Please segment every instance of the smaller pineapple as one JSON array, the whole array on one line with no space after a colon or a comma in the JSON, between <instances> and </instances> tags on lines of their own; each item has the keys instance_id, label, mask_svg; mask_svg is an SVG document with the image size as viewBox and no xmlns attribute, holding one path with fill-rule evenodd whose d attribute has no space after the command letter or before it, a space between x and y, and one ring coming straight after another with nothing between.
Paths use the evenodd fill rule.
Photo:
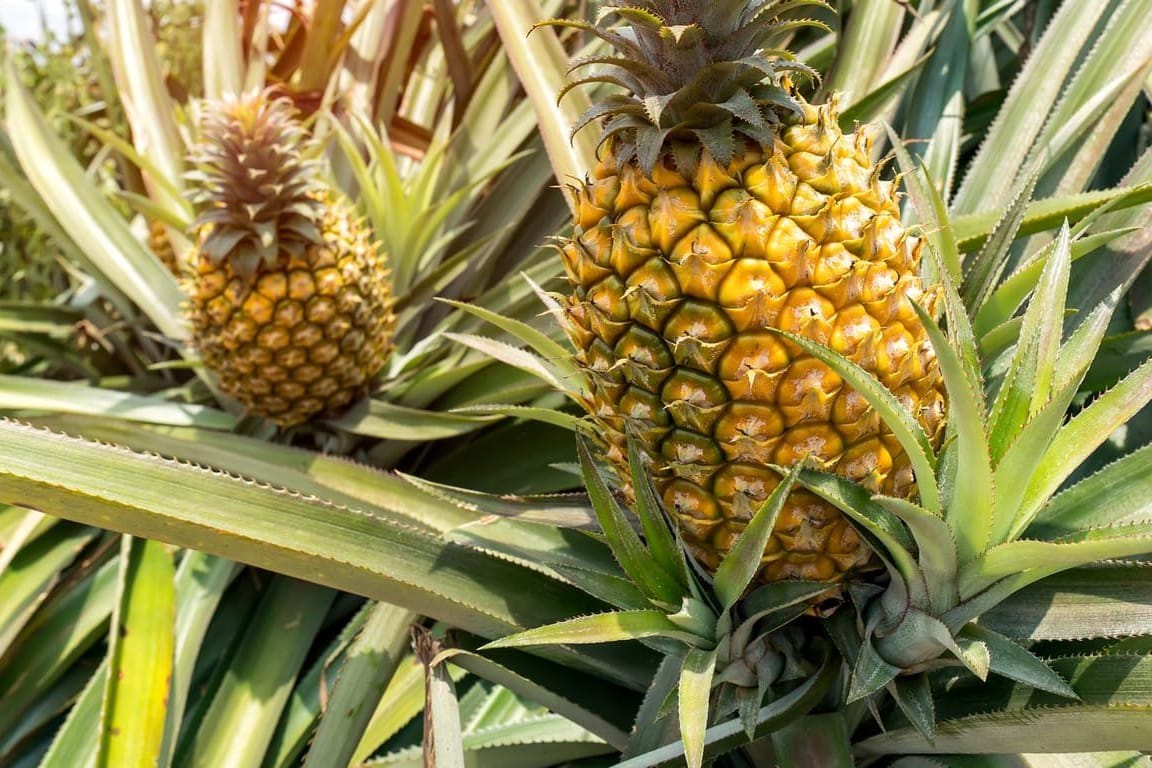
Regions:
<instances>
[{"instance_id":1,"label":"smaller pineapple","mask_svg":"<svg viewBox=\"0 0 1152 768\"><path fill-rule=\"evenodd\" d=\"M156 257L177 278L181 277L182 272L176 252L168 233L166 224L158 219L150 219L148 232L147 243L150 250Z\"/></svg>"},{"instance_id":2,"label":"smaller pineapple","mask_svg":"<svg viewBox=\"0 0 1152 768\"><path fill-rule=\"evenodd\" d=\"M390 350L394 319L388 271L368 228L348 202L322 183L320 162L310 156L306 133L289 101L257 93L208 105L201 123L202 137L194 157L198 169L191 176L198 213L188 289L193 340L205 365L217 375L223 392L282 427L294 426L315 417L336 415L367 392Z\"/></svg>"}]
</instances>

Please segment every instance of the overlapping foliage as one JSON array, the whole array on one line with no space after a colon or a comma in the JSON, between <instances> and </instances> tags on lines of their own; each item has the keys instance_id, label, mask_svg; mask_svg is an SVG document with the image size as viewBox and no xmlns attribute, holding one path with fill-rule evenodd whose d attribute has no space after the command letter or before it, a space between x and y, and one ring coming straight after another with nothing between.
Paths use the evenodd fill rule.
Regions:
<instances>
[{"instance_id":1,"label":"overlapping foliage","mask_svg":"<svg viewBox=\"0 0 1152 768\"><path fill-rule=\"evenodd\" d=\"M1056 764L1057 757L974 758L960 754L1083 753L1079 765L1139 765L1149 745L1147 569L1148 487L1145 263L1150 253L1150 154L1136 156L1152 59L1148 0L1036 7L1019 3L858 1L792 46L840 95L846 121L885 119L906 191L934 255L927 272L952 280L938 344L952 402L952 433L939 454L922 457L936 474L939 502L892 503L805 469L793 479L844 506L890 566L886 592L862 584L829 620L803 615L815 586L798 583L743 595L741 557L710 583L684 562L649 498L636 534L583 455L589 496L532 496L578 485L571 397L582 387L546 308L561 266L541 245L564 228L568 209L552 181L582 177L594 147L567 139L580 98L556 104L570 56L596 55L595 42L528 29L538 20L580 11L563 3L347 3L351 15L293 19L281 33L250 4L211 0L205 6L204 90L275 81L320 107L317 130L330 133L333 176L353 191L395 265L400 349L373 398L351 415L282 436L215 399L183 344L179 285L144 246L144 218L161 218L178 240L187 218L181 183L185 102L201 86L165 86L139 2L111 0L92 28L121 84L102 96L123 106L132 133L83 126L145 181L108 194L91 180L21 87L5 88L7 141L0 179L69 258L82 287L69 304L22 307L0 331L30 362L0 384L0 542L0 761L21 765L419 765L419 743L443 765L485 765L676 764L687 749L738 765L895 765ZM409 653L409 624L442 622ZM80 353L45 342L70 338L79 322ZM899 408L874 391L874 407L895 420ZM868 388L857 372L829 355L846 379ZM745 548L772 522L768 503Z\"/></svg>"}]
</instances>

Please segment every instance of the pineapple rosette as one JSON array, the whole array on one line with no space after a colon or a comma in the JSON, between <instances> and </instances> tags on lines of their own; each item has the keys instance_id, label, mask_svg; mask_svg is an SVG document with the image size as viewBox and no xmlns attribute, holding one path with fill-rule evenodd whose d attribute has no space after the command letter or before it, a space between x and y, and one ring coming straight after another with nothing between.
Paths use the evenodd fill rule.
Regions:
<instances>
[{"instance_id":1,"label":"pineapple rosette","mask_svg":"<svg viewBox=\"0 0 1152 768\"><path fill-rule=\"evenodd\" d=\"M624 486L628 486L626 438L634 435L666 507L693 556L714 571L781 477L777 470L805 462L857 482L873 493L910 499L916 495L915 479L907 453L865 398L827 365L788 339L786 333L829 347L863 368L895 395L936 447L944 434L946 399L934 352L912 303L934 304L919 277L922 244L901 225L895 183L882 179L864 132L842 133L834 104L807 104L788 78L803 65L762 52L783 21L763 18L744 3L640 2L603 8L596 28L617 54L587 60L611 71L575 83L607 80L627 88L590 109L576 129L604 118L599 161L588 180L574 191L578 201L574 236L560 246L573 291L566 301L566 328L591 387L587 407ZM781 512L761 561L759 581L794 579L835 582L871 564L870 549L837 508L805 490L793 490Z\"/></svg>"},{"instance_id":2,"label":"pineapple rosette","mask_svg":"<svg viewBox=\"0 0 1152 768\"><path fill-rule=\"evenodd\" d=\"M317 417L334 416L368 393L389 352L394 319L388 270L368 227L349 202L322 181L322 167L290 102L260 92L207 105L202 119L200 142L194 154L197 215L188 289L193 342L205 366L217 376L221 391L239 401L249 413L260 415L286 429Z\"/></svg>"}]
</instances>

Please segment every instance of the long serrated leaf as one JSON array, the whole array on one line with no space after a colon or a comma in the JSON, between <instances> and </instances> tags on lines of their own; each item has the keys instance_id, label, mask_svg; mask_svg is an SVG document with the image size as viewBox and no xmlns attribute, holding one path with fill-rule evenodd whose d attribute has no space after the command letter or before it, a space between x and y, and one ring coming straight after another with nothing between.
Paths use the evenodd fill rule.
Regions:
<instances>
[{"instance_id":1,"label":"long serrated leaf","mask_svg":"<svg viewBox=\"0 0 1152 768\"><path fill-rule=\"evenodd\" d=\"M581 417L550 408L499 404L480 404L455 408L447 413L468 416L474 415L479 416L487 415L500 416L512 419L520 419L534 421L562 428L571 432L577 432L582 423Z\"/></svg>"},{"instance_id":2,"label":"long serrated leaf","mask_svg":"<svg viewBox=\"0 0 1152 768\"><path fill-rule=\"evenodd\" d=\"M1031 691L1021 684L971 687L959 691L954 687L945 703L951 712L939 719L935 740L929 742L911 728L898 728L856 743L858 757L913 752L926 754L953 753L1019 753L1023 748L1054 753L1129 749L1147 751L1152 745L1152 732L1146 727L1152 698L1152 657L1119 655L1060 659L1051 662L1055 671L1068 680L1083 703L1076 704L1054 694ZM989 710L988 701L992 692L1008 705ZM979 714L960 714L968 710Z\"/></svg>"},{"instance_id":3,"label":"long serrated leaf","mask_svg":"<svg viewBox=\"0 0 1152 768\"><path fill-rule=\"evenodd\" d=\"M888 689L900 710L916 730L929 740L934 739L936 723L936 710L930 681L927 672L914 675L902 675L888 685Z\"/></svg>"},{"instance_id":4,"label":"long serrated leaf","mask_svg":"<svg viewBox=\"0 0 1152 768\"><path fill-rule=\"evenodd\" d=\"M1002 323L1007 322L1036 286L1047 260L1055 247L1055 243L1051 243L1033 259L1004 279L993 291L979 309L974 319L974 327L977 334L983 336ZM1131 228L1124 228L1081 237L1072 244L1072 258L1074 262L1089 253L1135 230Z\"/></svg>"},{"instance_id":5,"label":"long serrated leaf","mask_svg":"<svg viewBox=\"0 0 1152 768\"><path fill-rule=\"evenodd\" d=\"M471 334L444 333L446 338L478 351L508 365L534 375L557 390L575 396L573 388L578 382L564 379L564 372L547 361L527 351L497 340Z\"/></svg>"},{"instance_id":6,"label":"long serrated leaf","mask_svg":"<svg viewBox=\"0 0 1152 768\"><path fill-rule=\"evenodd\" d=\"M667 702L672 700L679 684L680 671L683 664L683 655L670 654L665 656L645 692L643 701L636 713L633 727L621 756L625 761L676 740L676 723L664 710Z\"/></svg>"},{"instance_id":7,"label":"long serrated leaf","mask_svg":"<svg viewBox=\"0 0 1152 768\"><path fill-rule=\"evenodd\" d=\"M1094 527L1127 523L1152 521L1152 445L1134 451L1057 495L1040 510L1026 532L1027 537L1050 539Z\"/></svg>"},{"instance_id":8,"label":"long serrated leaf","mask_svg":"<svg viewBox=\"0 0 1152 768\"><path fill-rule=\"evenodd\" d=\"M6 459L0 470L0 498L23 501L41 511L215 553L398 604L489 637L599 608L602 604L565 585L512 564L446 544L436 535L379 507L367 512L233 478L221 473L0 421L0 452ZM641 681L646 678L645 662L634 659L608 674ZM505 590L533 593L536 599L513 607L497 596ZM144 474L150 478L145 485L137 480Z\"/></svg>"},{"instance_id":9,"label":"long serrated leaf","mask_svg":"<svg viewBox=\"0 0 1152 768\"><path fill-rule=\"evenodd\" d=\"M1116 210L1142 205L1152 200L1152 185L1142 184L1137 186L1103 190L1097 190L1064 196L1040 199L1030 203L1018 232L1019 235L1030 235L1056 228L1065 220L1075 224L1104 204L1115 201ZM974 251L982 245L1000 217L997 212L951 216L951 223L960 250L964 252Z\"/></svg>"},{"instance_id":10,"label":"long serrated leaf","mask_svg":"<svg viewBox=\"0 0 1152 768\"><path fill-rule=\"evenodd\" d=\"M600 524L614 555L626 573L649 599L671 609L679 607L685 595L685 588L674 576L665 571L646 548L624 514L601 475L589 447L584 438L580 437L577 442L578 452L586 488Z\"/></svg>"},{"instance_id":11,"label":"long serrated leaf","mask_svg":"<svg viewBox=\"0 0 1152 768\"><path fill-rule=\"evenodd\" d=\"M553 339L546 334L521 321L501 315L478 305L446 299L439 300L475 316L498 327L529 347L540 356L559 366L567 368L569 375L575 375L576 368L569 362L572 356L571 350Z\"/></svg>"},{"instance_id":12,"label":"long serrated leaf","mask_svg":"<svg viewBox=\"0 0 1152 768\"><path fill-rule=\"evenodd\" d=\"M345 672L346 665L352 658L352 645L362 633L377 602L367 601L345 622L340 625L341 616L327 626L330 630L339 626L339 631L334 633L323 632L316 640L328 640L321 646L315 644L309 653L309 659L294 682L293 690L278 722L266 752L264 763L265 768L298 768L319 725L329 716L341 721L340 711L354 722L357 714L353 709L332 709L330 704L331 684ZM366 705L368 711L362 715L366 721L370 719L375 706L379 701L383 689L377 689ZM406 647L410 640L409 625L405 625L395 628L400 637L395 641ZM395 671L395 661L383 660L383 665ZM355 738L358 742L362 734L358 731ZM402 655L403 647L396 655Z\"/></svg>"},{"instance_id":13,"label":"long serrated leaf","mask_svg":"<svg viewBox=\"0 0 1152 768\"><path fill-rule=\"evenodd\" d=\"M958 278L953 278L953 271L945 265L934 249L927 248L925 254L939 276L938 286L942 300L950 345L963 365L963 369L970 388L975 391L983 393L980 369L980 351L970 317L964 307L958 288Z\"/></svg>"},{"instance_id":14,"label":"long serrated leaf","mask_svg":"<svg viewBox=\"0 0 1152 768\"><path fill-rule=\"evenodd\" d=\"M116 78L119 96L132 129L133 139L140 153L151 158L162 171L167 183L181 188L184 169L184 148L174 116L174 106L165 83L162 64L157 55L156 40L152 33L149 16L140 0L110 0L107 16L110 44L107 50ZM184 205L184 200L170 198L163 186L157 185L152 194L170 202L169 207L177 209Z\"/></svg>"},{"instance_id":15,"label":"long serrated leaf","mask_svg":"<svg viewBox=\"0 0 1152 768\"><path fill-rule=\"evenodd\" d=\"M872 499L870 493L858 484L836 475L804 469L799 476L799 483L810 491L842 510L850 519L876 539L883 549L882 556L893 565L905 582L912 598L919 605L924 606L928 599L923 575L912 553L914 542L897 517Z\"/></svg>"},{"instance_id":16,"label":"long serrated leaf","mask_svg":"<svg viewBox=\"0 0 1152 768\"><path fill-rule=\"evenodd\" d=\"M629 471L632 481L635 498L636 513L640 520L648 548L654 560L666 571L675 577L682 587L687 589L691 582L688 563L670 526L653 484L651 474L643 465L640 449L634 438L628 437L628 450Z\"/></svg>"},{"instance_id":17,"label":"long serrated leaf","mask_svg":"<svg viewBox=\"0 0 1152 768\"><path fill-rule=\"evenodd\" d=\"M6 656L4 667L0 668L0 734L10 734L26 709L43 697L52 684L66 672L80 655L105 636L116 598L117 562L113 560L104 563L96 571L58 593L53 601L40 608L34 622L26 626L15 650ZM24 637L34 637L36 642L20 642Z\"/></svg>"},{"instance_id":18,"label":"long serrated leaf","mask_svg":"<svg viewBox=\"0 0 1152 768\"><path fill-rule=\"evenodd\" d=\"M175 569L169 549L161 543L122 537L119 580L120 596L114 613L109 654L111 661L101 721L101 740L97 766L154 766L161 758L174 657L176 608L174 583Z\"/></svg>"},{"instance_id":19,"label":"long serrated leaf","mask_svg":"<svg viewBox=\"0 0 1152 768\"><path fill-rule=\"evenodd\" d=\"M805 338L785 331L774 330L780 335L829 366L866 400L892 432L906 452L916 477L923 506L935 513L941 512L941 502L935 476L935 455L928 437L919 423L892 392L886 388L868 371L842 355L829 348Z\"/></svg>"},{"instance_id":20,"label":"long serrated leaf","mask_svg":"<svg viewBox=\"0 0 1152 768\"><path fill-rule=\"evenodd\" d=\"M1027 519L1020 517L1021 508L1020 503L1027 491L1028 481L1033 475L1044 458L1045 452L1058 432L1064 420L1069 403L1075 395L1076 384L1070 384L1050 402L1023 427L1013 443L1001 459L995 470L994 477L998 491L995 498L994 524L990 540L990 544L999 544L1011 539L1026 527Z\"/></svg>"},{"instance_id":21,"label":"long serrated leaf","mask_svg":"<svg viewBox=\"0 0 1152 768\"><path fill-rule=\"evenodd\" d=\"M184 714L188 705L196 664L218 606L227 588L240 568L239 564L199 552L188 551L183 554L175 579L177 611L176 615L174 659L164 748L158 765L167 766L171 764Z\"/></svg>"},{"instance_id":22,"label":"long serrated leaf","mask_svg":"<svg viewBox=\"0 0 1152 768\"><path fill-rule=\"evenodd\" d=\"M601 709L566 698L562 692L551 689L538 677L530 677L501 664L495 660L478 654L456 651L451 656L453 664L507 688L526 698L545 706L600 737L618 749L622 749L628 741L628 733L608 719ZM564 672L572 676L572 670L564 667Z\"/></svg>"},{"instance_id":23,"label":"long serrated leaf","mask_svg":"<svg viewBox=\"0 0 1152 768\"><path fill-rule=\"evenodd\" d=\"M1152 621L1152 606L1147 599L1152 583L1152 568L1138 567L1096 566L1069 570L1043 579L1009 596L981 616L979 624L1006 636L1024 641L1053 640L1079 640L1087 638L1132 636L1144 634Z\"/></svg>"},{"instance_id":24,"label":"long serrated leaf","mask_svg":"<svg viewBox=\"0 0 1152 768\"><path fill-rule=\"evenodd\" d=\"M1028 58L1021 73L1013 84L1006 101L979 150L956 196L954 207L957 212L968 213L980 210L1001 210L1007 202L1026 157L1074 67L1107 8L1105 5L1063 4L1060 11L1050 23L1036 48Z\"/></svg>"},{"instance_id":25,"label":"long serrated leaf","mask_svg":"<svg viewBox=\"0 0 1152 768\"><path fill-rule=\"evenodd\" d=\"M940 185L942 197L950 196L959 149L962 118L965 105L963 90L971 48L976 4L971 2L952 2L941 9L946 17L927 59L908 96L918 107L905 113L903 131L905 136L927 141L927 145L920 144L915 147L925 166Z\"/></svg>"},{"instance_id":26,"label":"long serrated leaf","mask_svg":"<svg viewBox=\"0 0 1152 768\"><path fill-rule=\"evenodd\" d=\"M896 678L902 670L884 659L876 650L871 643L866 641L861 645L859 653L853 665L848 691L845 697L848 703L863 699L882 689Z\"/></svg>"},{"instance_id":27,"label":"long serrated leaf","mask_svg":"<svg viewBox=\"0 0 1152 768\"><path fill-rule=\"evenodd\" d=\"M978 640L986 645L991 653L990 668L992 672L1035 688L1073 699L1078 698L1076 693L1063 678L1042 660L1023 647L1004 636L978 624L969 624L960 632L960 637Z\"/></svg>"},{"instance_id":28,"label":"long serrated leaf","mask_svg":"<svg viewBox=\"0 0 1152 768\"><path fill-rule=\"evenodd\" d=\"M975 316L999 281L1010 260L1012 244L1016 237L1039 177L1038 172L1028 177L1015 192L1013 200L996 224L978 252L967 260L962 293L969 314Z\"/></svg>"},{"instance_id":29,"label":"long serrated leaf","mask_svg":"<svg viewBox=\"0 0 1152 768\"><path fill-rule=\"evenodd\" d=\"M684 630L664 613L657 610L645 610L620 611L579 617L527 630L500 638L485 645L484 649L528 647L536 645L572 645L590 643L607 643L646 638L663 637L680 640L690 645L711 642L711 638L705 638Z\"/></svg>"},{"instance_id":30,"label":"long serrated leaf","mask_svg":"<svg viewBox=\"0 0 1152 768\"><path fill-rule=\"evenodd\" d=\"M993 464L998 463L1019 434L1025 423L1049 402L1054 374L1063 328L1063 313L1071 262L1069 230L1066 223L1061 230L1054 253L1047 262L1040 281L1025 314L1012 364L999 390L990 415L989 432L989 447ZM1008 529L1007 520L994 521L994 536Z\"/></svg>"},{"instance_id":31,"label":"long serrated leaf","mask_svg":"<svg viewBox=\"0 0 1152 768\"><path fill-rule=\"evenodd\" d=\"M354 765L365 761L423 710L425 699L424 667L410 652L400 663L393 678L377 706L364 735L354 755ZM457 667L450 667L462 676L464 672Z\"/></svg>"},{"instance_id":32,"label":"long serrated leaf","mask_svg":"<svg viewBox=\"0 0 1152 768\"><path fill-rule=\"evenodd\" d=\"M119 214L88 178L68 150L54 135L9 60L6 91L7 127L21 165L28 178L53 211L57 212L60 224L100 270L147 314L163 333L174 339L185 339L187 332L180 311L183 296L174 278L133 236Z\"/></svg>"},{"instance_id":33,"label":"long serrated leaf","mask_svg":"<svg viewBox=\"0 0 1152 768\"><path fill-rule=\"evenodd\" d=\"M238 0L206 0L204 4L203 27L203 78L205 95L211 99L220 99L241 93L244 88L244 59L241 42L241 32L237 23L240 18Z\"/></svg>"},{"instance_id":34,"label":"long serrated leaf","mask_svg":"<svg viewBox=\"0 0 1152 768\"><path fill-rule=\"evenodd\" d=\"M930 177L927 169L918 165L891 126L884 125L911 199L923 228L929 249L936 253L941 265L955 285L960 285L961 265L956 236L942 196Z\"/></svg>"},{"instance_id":35,"label":"long serrated leaf","mask_svg":"<svg viewBox=\"0 0 1152 768\"><path fill-rule=\"evenodd\" d=\"M905 12L904 8L887 0L865 0L855 5L842 26L840 38L837 42L835 63L822 84L822 93L837 93L845 105L855 104L862 96L877 87L885 65L897 43Z\"/></svg>"},{"instance_id":36,"label":"long serrated leaf","mask_svg":"<svg viewBox=\"0 0 1152 768\"><path fill-rule=\"evenodd\" d=\"M798 686L756 712L756 738L762 737L810 711L827 691L839 674L839 665L825 660L818 671L807 678ZM705 758L722 754L748 741L743 724L738 717L710 727L705 734ZM682 743L677 741L623 761L615 768L659 768L683 764L685 755Z\"/></svg>"},{"instance_id":37,"label":"long serrated leaf","mask_svg":"<svg viewBox=\"0 0 1152 768\"><path fill-rule=\"evenodd\" d=\"M950 400L950 422L955 425L958 457L954 496L945 513L945 518L956 537L960 563L965 563L984 550L992 528L993 502L993 473L986 440L983 409L980 394L970 386L964 364L950 346L947 339L933 320L919 306L914 305L937 354L941 372Z\"/></svg>"},{"instance_id":38,"label":"long serrated leaf","mask_svg":"<svg viewBox=\"0 0 1152 768\"><path fill-rule=\"evenodd\" d=\"M1123 424L1140 410L1152 397L1152 361L1147 361L1118 384L1095 400L1069 421L1050 444L1039 467L1030 480L1017 517L1020 527L1027 526L1039 509L1070 475L1112 431Z\"/></svg>"},{"instance_id":39,"label":"long serrated leaf","mask_svg":"<svg viewBox=\"0 0 1152 768\"><path fill-rule=\"evenodd\" d=\"M678 707L681 736L688 768L702 768L706 733L709 720L709 705L712 682L717 660L716 649L691 649L684 658L680 674L678 690Z\"/></svg>"},{"instance_id":40,"label":"long serrated leaf","mask_svg":"<svg viewBox=\"0 0 1152 768\"><path fill-rule=\"evenodd\" d=\"M1034 568L1046 572L1075 567L1103 560L1116 559L1152 553L1152 523L1137 523L1091 530L1078 533L1056 542L1020 540L995 546L962 568L958 580L962 599L968 599L1002 578Z\"/></svg>"},{"instance_id":41,"label":"long serrated leaf","mask_svg":"<svg viewBox=\"0 0 1152 768\"><path fill-rule=\"evenodd\" d=\"M0 575L0 591L5 597L0 603L0 657L4 656L19 633L35 612L38 604L43 600L77 556L96 537L96 531L67 522L15 549L21 541L15 536L7 540L3 553L8 565Z\"/></svg>"},{"instance_id":42,"label":"long serrated leaf","mask_svg":"<svg viewBox=\"0 0 1152 768\"><path fill-rule=\"evenodd\" d=\"M608 549L600 542L580 533L560 529L550 524L535 524L514 520L490 520L482 519L473 524L468 524L446 534L447 540L497 555L570 584L618 608L625 609L641 609L650 607L649 600L622 571Z\"/></svg>"}]
</instances>

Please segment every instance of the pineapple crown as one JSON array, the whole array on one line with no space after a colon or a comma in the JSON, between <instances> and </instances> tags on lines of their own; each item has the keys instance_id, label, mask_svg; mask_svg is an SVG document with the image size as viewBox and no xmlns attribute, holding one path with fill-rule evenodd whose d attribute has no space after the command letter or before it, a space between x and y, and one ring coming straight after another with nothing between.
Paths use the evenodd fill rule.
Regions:
<instances>
[{"instance_id":1,"label":"pineapple crown","mask_svg":"<svg viewBox=\"0 0 1152 768\"><path fill-rule=\"evenodd\" d=\"M625 90L605 97L584 113L573 128L574 133L603 117L601 144L612 141L619 163L635 161L649 174L671 141L686 140L703 147L722 163L731 160L741 135L760 145L771 144L776 127L790 114L804 116L803 106L793 92L787 74L794 71L816 78L816 72L770 44L796 28L826 26L815 20L783 18L785 14L806 6L828 7L824 0L630 0L626 3L607 2L601 9L594 23L563 21L544 22L572 26L591 32L613 48L613 54L591 56L575 61L569 72L595 66L597 71L569 82L560 96L577 86L605 82Z\"/></svg>"},{"instance_id":2,"label":"pineapple crown","mask_svg":"<svg viewBox=\"0 0 1152 768\"><path fill-rule=\"evenodd\" d=\"M308 136L291 101L271 96L267 91L229 97L206 104L200 121L200 140L192 155L196 168L188 176L194 187L193 201L199 212L194 226L202 231L200 256L219 262L229 258L235 271L250 278L262 264L272 265L282 256L299 257L322 239L319 223L324 208L318 161L309 155Z\"/></svg>"}]
</instances>

